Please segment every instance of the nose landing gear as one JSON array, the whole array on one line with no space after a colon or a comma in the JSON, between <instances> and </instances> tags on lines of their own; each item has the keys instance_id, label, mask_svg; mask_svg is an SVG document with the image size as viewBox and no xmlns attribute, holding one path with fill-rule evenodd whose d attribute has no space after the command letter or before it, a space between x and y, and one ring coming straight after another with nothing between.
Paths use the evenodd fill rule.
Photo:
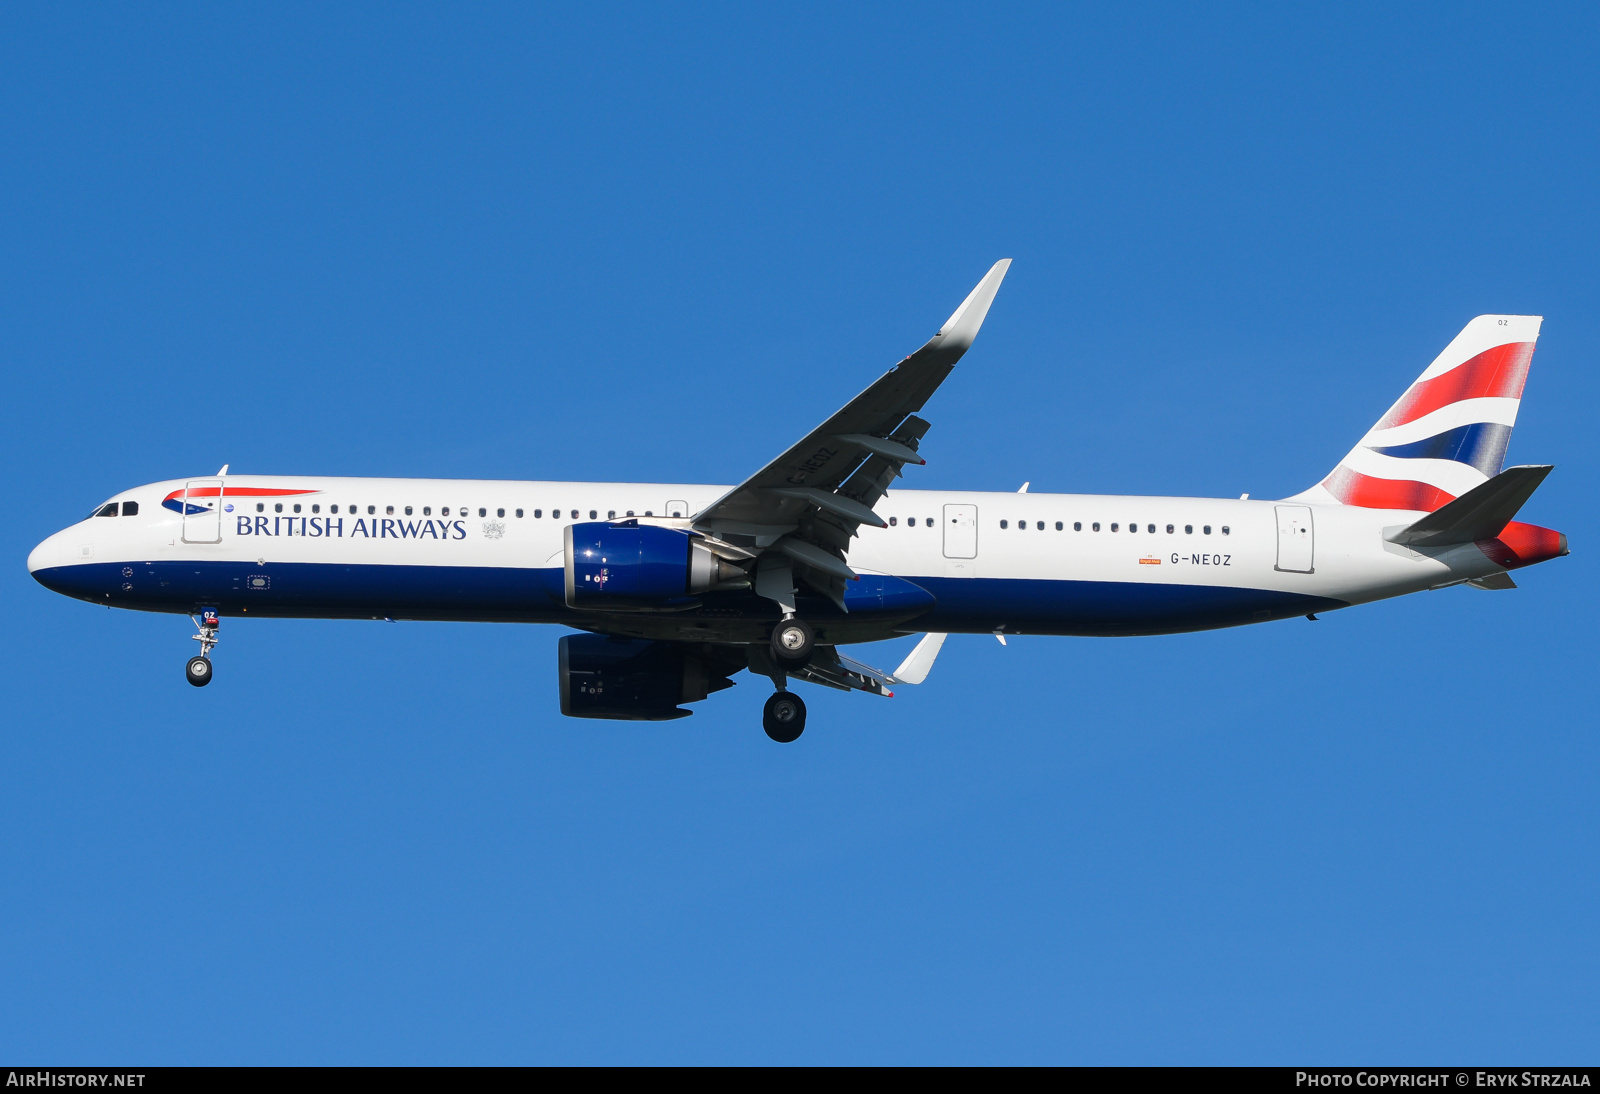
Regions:
<instances>
[{"instance_id":1,"label":"nose landing gear","mask_svg":"<svg viewBox=\"0 0 1600 1094\"><path fill-rule=\"evenodd\" d=\"M218 642L219 619L217 611L213 609L203 609L199 618L194 620L199 630L192 638L201 643L201 653L188 661L186 667L186 679L194 687L204 687L212 680L213 672L209 654Z\"/></svg>"},{"instance_id":2,"label":"nose landing gear","mask_svg":"<svg viewBox=\"0 0 1600 1094\"><path fill-rule=\"evenodd\" d=\"M806 708L799 696L785 690L774 693L766 702L763 713L763 727L769 738L779 743L793 743L803 732L806 720Z\"/></svg>"}]
</instances>

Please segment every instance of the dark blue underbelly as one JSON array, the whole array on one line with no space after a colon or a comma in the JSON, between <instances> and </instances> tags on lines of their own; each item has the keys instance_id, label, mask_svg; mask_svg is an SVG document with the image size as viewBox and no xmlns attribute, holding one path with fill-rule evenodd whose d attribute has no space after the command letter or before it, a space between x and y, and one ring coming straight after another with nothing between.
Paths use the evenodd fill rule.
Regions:
<instances>
[{"instance_id":1,"label":"dark blue underbelly","mask_svg":"<svg viewBox=\"0 0 1600 1094\"><path fill-rule=\"evenodd\" d=\"M132 609L188 613L204 606L217 608L225 615L319 618L391 618L584 624L595 617L566 608L561 569L533 568L210 562L154 562L150 563L95 563L37 571L35 578L53 590L88 601ZM1080 635L1152 634L1215 628L1336 609L1341 601L1295 593L1199 585L966 578L916 578L913 584L933 595L934 607L899 580L866 577L852 599L849 617L821 598L801 596L798 607L803 618L864 624L877 615L895 630ZM706 595L703 608L655 618L662 621L757 620L777 617L773 604L745 592Z\"/></svg>"}]
</instances>

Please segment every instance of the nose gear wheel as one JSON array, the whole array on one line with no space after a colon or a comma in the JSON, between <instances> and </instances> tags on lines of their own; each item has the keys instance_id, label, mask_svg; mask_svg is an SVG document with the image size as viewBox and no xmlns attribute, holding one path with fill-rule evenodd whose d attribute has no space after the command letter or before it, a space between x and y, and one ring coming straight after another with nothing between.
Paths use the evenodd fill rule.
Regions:
<instances>
[{"instance_id":1,"label":"nose gear wheel","mask_svg":"<svg viewBox=\"0 0 1600 1094\"><path fill-rule=\"evenodd\" d=\"M213 676L213 666L208 656L218 641L219 619L216 611L207 609L199 618L194 620L199 630L192 638L201 643L201 653L188 661L186 665L186 679L192 686L203 687L210 683Z\"/></svg>"}]
</instances>

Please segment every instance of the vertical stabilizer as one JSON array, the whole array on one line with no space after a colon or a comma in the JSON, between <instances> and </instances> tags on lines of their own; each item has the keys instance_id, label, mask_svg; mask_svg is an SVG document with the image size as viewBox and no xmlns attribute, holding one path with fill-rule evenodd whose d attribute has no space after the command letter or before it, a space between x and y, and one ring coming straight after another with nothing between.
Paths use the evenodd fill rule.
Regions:
<instances>
[{"instance_id":1,"label":"vertical stabilizer","mask_svg":"<svg viewBox=\"0 0 1600 1094\"><path fill-rule=\"evenodd\" d=\"M1538 316L1486 315L1473 319L1321 483L1291 500L1376 508L1432 512L1501 472L1542 319Z\"/></svg>"}]
</instances>

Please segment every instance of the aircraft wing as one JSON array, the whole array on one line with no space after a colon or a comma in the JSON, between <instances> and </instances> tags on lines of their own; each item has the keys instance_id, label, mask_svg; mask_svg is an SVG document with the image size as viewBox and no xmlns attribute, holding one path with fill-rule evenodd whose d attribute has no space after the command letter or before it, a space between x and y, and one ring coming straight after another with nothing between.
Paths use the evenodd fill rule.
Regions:
<instances>
[{"instance_id":1,"label":"aircraft wing","mask_svg":"<svg viewBox=\"0 0 1600 1094\"><path fill-rule=\"evenodd\" d=\"M694 529L756 555L779 551L804 580L842 606L843 583L855 577L844 558L860 524L884 525L871 510L906 464L924 464L916 449L930 424L916 415L973 342L1012 260L997 262L938 332L927 342L776 459L691 518Z\"/></svg>"}]
</instances>

